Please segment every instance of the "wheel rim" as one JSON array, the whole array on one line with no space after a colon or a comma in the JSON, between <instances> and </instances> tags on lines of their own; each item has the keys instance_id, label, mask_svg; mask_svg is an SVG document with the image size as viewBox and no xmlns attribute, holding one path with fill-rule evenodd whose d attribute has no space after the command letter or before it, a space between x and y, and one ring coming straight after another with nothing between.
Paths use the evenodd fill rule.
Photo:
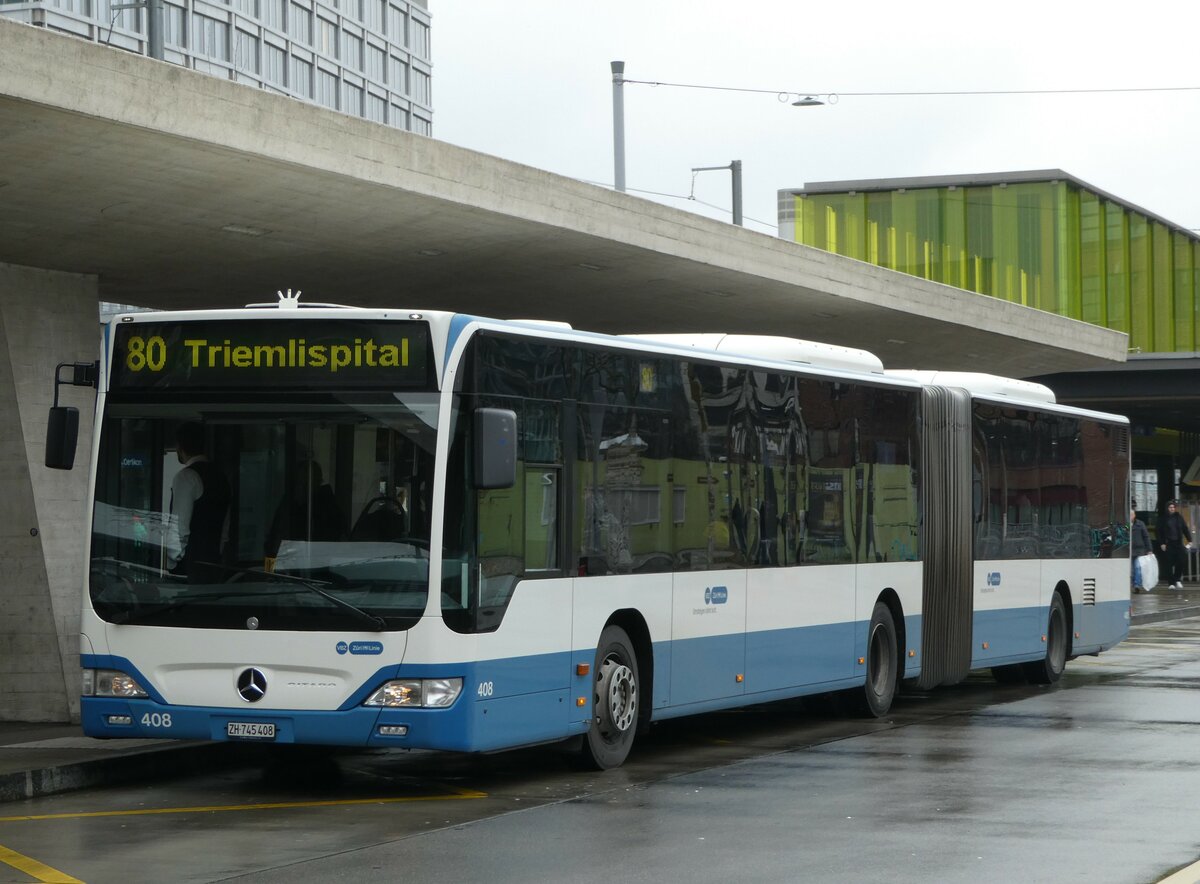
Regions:
<instances>
[{"instance_id":1,"label":"wheel rim","mask_svg":"<svg viewBox=\"0 0 1200 884\"><path fill-rule=\"evenodd\" d=\"M597 693L596 702L601 733L608 739L619 737L629 730L635 721L637 712L637 691L635 677L631 668L615 657L610 657L605 660L601 667L600 677L597 682Z\"/></svg>"}]
</instances>

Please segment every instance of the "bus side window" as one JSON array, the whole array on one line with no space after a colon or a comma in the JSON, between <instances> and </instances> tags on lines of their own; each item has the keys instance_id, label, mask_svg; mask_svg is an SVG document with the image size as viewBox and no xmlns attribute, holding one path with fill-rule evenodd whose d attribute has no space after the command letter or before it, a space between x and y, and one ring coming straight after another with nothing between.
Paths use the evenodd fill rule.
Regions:
<instances>
[{"instance_id":1,"label":"bus side window","mask_svg":"<svg viewBox=\"0 0 1200 884\"><path fill-rule=\"evenodd\" d=\"M527 466L525 473L525 485L524 566L526 572L539 571L555 571L559 569L559 552L558 548L559 526L558 520L561 468L554 466Z\"/></svg>"}]
</instances>

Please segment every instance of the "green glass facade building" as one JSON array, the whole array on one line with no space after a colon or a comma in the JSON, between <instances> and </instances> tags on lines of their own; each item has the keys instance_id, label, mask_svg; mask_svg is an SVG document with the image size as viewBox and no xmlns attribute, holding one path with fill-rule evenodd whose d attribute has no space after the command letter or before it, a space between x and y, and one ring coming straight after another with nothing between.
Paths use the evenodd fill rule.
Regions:
<instances>
[{"instance_id":1,"label":"green glass facade building","mask_svg":"<svg viewBox=\"0 0 1200 884\"><path fill-rule=\"evenodd\" d=\"M1129 360L1124 366L1033 378L1053 388L1060 402L1128 415L1133 425L1133 496L1153 525L1153 512L1171 497L1182 497L1192 526L1200 525L1200 236L1057 169L977 175L825 182L779 192L779 233L782 238L948 285L1124 332L1129 336Z\"/></svg>"},{"instance_id":2,"label":"green glass facade building","mask_svg":"<svg viewBox=\"0 0 1200 884\"><path fill-rule=\"evenodd\" d=\"M780 235L784 238L891 269L1128 333L1131 353L1191 353L1200 348L1200 236L1123 201L1058 170L987 175L823 183L780 192Z\"/></svg>"}]
</instances>

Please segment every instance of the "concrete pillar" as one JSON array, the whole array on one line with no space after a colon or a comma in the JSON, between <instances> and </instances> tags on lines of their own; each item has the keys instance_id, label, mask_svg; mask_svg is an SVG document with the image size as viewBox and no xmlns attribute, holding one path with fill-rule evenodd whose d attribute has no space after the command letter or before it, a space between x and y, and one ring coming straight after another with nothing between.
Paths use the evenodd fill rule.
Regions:
<instances>
[{"instance_id":1,"label":"concrete pillar","mask_svg":"<svg viewBox=\"0 0 1200 884\"><path fill-rule=\"evenodd\" d=\"M99 356L98 285L95 277L0 264L0 513L0 701L0 721L79 721L79 621L84 568L82 559L94 405L94 390L64 386L59 402L80 409L80 444L74 471L47 470L43 464L47 411L53 397L53 374L57 362L95 360Z\"/></svg>"}]
</instances>

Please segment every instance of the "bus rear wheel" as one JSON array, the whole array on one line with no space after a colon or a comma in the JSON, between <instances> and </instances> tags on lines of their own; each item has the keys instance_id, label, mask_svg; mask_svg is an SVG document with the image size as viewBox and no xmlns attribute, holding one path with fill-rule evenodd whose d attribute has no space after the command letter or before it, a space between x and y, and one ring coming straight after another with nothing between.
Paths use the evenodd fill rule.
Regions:
<instances>
[{"instance_id":1,"label":"bus rear wheel","mask_svg":"<svg viewBox=\"0 0 1200 884\"><path fill-rule=\"evenodd\" d=\"M582 760L586 766L599 770L614 768L623 763L629 754L637 728L640 705L640 684L638 662L627 633L621 627L610 625L603 630L596 653L594 670L593 719L585 737L582 749Z\"/></svg>"},{"instance_id":2,"label":"bus rear wheel","mask_svg":"<svg viewBox=\"0 0 1200 884\"><path fill-rule=\"evenodd\" d=\"M1046 652L1043 659L1024 664L1026 677L1034 684L1053 684L1059 680L1065 668L1069 644L1068 625L1066 607L1061 594L1056 591L1051 600L1046 635Z\"/></svg>"},{"instance_id":3,"label":"bus rear wheel","mask_svg":"<svg viewBox=\"0 0 1200 884\"><path fill-rule=\"evenodd\" d=\"M860 702L861 711L868 717L881 717L889 711L897 689L899 670L897 633L890 608L884 602L877 602L874 608L868 632L867 650L865 662L867 670L866 679Z\"/></svg>"}]
</instances>

